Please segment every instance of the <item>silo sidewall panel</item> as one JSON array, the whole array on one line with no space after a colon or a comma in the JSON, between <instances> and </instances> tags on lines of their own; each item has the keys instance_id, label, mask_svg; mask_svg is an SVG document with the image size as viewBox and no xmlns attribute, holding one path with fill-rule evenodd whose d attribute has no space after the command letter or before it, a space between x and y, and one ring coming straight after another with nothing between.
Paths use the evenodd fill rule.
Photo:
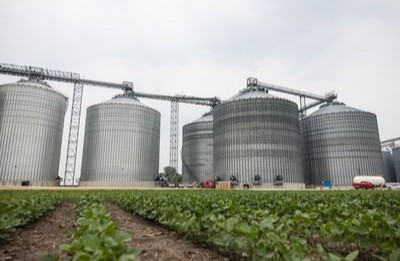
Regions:
<instances>
[{"instance_id":1,"label":"silo sidewall panel","mask_svg":"<svg viewBox=\"0 0 400 261\"><path fill-rule=\"evenodd\" d=\"M305 149L306 163L310 183L318 186L324 181L330 180L335 186L350 186L353 181L353 177L360 175L373 176L383 176L383 163L381 151L376 117L374 114L360 111L354 112L332 113L308 117L302 121L303 129L303 137Z\"/></svg>"},{"instance_id":2,"label":"silo sidewall panel","mask_svg":"<svg viewBox=\"0 0 400 261\"><path fill-rule=\"evenodd\" d=\"M59 93L46 86L40 88L40 83L30 84L29 82L19 83L0 86L0 173L3 183L8 184L21 185L21 181L29 181L33 185L53 185L58 175L59 164L63 127L65 114L67 107L67 98Z\"/></svg>"},{"instance_id":3,"label":"silo sidewall panel","mask_svg":"<svg viewBox=\"0 0 400 261\"><path fill-rule=\"evenodd\" d=\"M143 184L152 184L155 178L158 174L159 164L160 120L160 114L155 110L142 106L128 104L110 103L106 103L92 106L88 108L86 124L82 170L82 180L91 185L118 186L133 186Z\"/></svg>"},{"instance_id":4,"label":"silo sidewall panel","mask_svg":"<svg viewBox=\"0 0 400 261\"><path fill-rule=\"evenodd\" d=\"M185 125L183 129L182 161L182 173L185 182L194 182L192 181L202 182L209 179L213 179L213 121L206 121L204 122L196 122Z\"/></svg>"},{"instance_id":5,"label":"silo sidewall panel","mask_svg":"<svg viewBox=\"0 0 400 261\"><path fill-rule=\"evenodd\" d=\"M392 153L389 151L382 151L382 155L384 164L384 174L385 182L395 182L396 180L396 178L394 168Z\"/></svg>"},{"instance_id":6,"label":"silo sidewall panel","mask_svg":"<svg viewBox=\"0 0 400 261\"><path fill-rule=\"evenodd\" d=\"M400 182L400 147L396 147L398 148L393 149L393 163L394 167L395 175L396 182Z\"/></svg>"},{"instance_id":7,"label":"silo sidewall panel","mask_svg":"<svg viewBox=\"0 0 400 261\"><path fill-rule=\"evenodd\" d=\"M272 183L277 175L282 175L285 183L304 183L303 171L302 148L296 104L287 100L275 98L267 99L261 98L230 101L217 106L214 111L214 172L224 180L229 180L231 175L236 176L241 183L253 183L255 175L260 175L263 183Z\"/></svg>"}]
</instances>

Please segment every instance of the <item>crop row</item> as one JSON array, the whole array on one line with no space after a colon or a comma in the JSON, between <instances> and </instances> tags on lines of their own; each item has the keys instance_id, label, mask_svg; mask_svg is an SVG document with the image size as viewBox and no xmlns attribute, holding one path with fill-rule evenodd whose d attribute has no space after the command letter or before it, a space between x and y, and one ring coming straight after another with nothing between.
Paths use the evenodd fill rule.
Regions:
<instances>
[{"instance_id":1,"label":"crop row","mask_svg":"<svg viewBox=\"0 0 400 261\"><path fill-rule=\"evenodd\" d=\"M18 228L36 220L49 211L54 209L56 205L65 200L65 196L59 193L45 192L41 192L37 191L33 192L24 192L20 193L12 192L4 192L3 190L0 200L0 242L15 232Z\"/></svg>"},{"instance_id":2,"label":"crop row","mask_svg":"<svg viewBox=\"0 0 400 261\"><path fill-rule=\"evenodd\" d=\"M85 196L80 199L76 209L77 217L76 223L78 227L73 236L74 240L71 244L61 246L62 251L73 257L73 261L84 260L113 260L128 261L137 260L137 253L125 244L133 239L129 233L119 230L107 211L103 205L97 197L89 197Z\"/></svg>"},{"instance_id":3,"label":"crop row","mask_svg":"<svg viewBox=\"0 0 400 261\"><path fill-rule=\"evenodd\" d=\"M299 260L304 259L345 260L376 258L386 260L398 260L400 243L400 194L395 192L263 192L177 191L173 192L147 191L138 192L117 192L110 196L124 208L145 218L153 220L178 231L182 234L215 246L221 251L233 258L247 258L253 260Z\"/></svg>"},{"instance_id":4,"label":"crop row","mask_svg":"<svg viewBox=\"0 0 400 261\"><path fill-rule=\"evenodd\" d=\"M5 239L14 233L20 227L38 219L46 213L54 209L60 203L66 201L74 201L78 203L75 209L76 217L75 223L77 228L73 236L73 241L69 244L61 246L62 255L58 256L44 256L41 260L51 261L62 260L119 260L124 261L137 260L137 252L125 244L133 239L130 234L119 230L102 203L103 199L100 192L93 192L89 197L87 192L61 191L3 191L0 195L0 239ZM73 212L70 217L73 218Z\"/></svg>"}]
</instances>

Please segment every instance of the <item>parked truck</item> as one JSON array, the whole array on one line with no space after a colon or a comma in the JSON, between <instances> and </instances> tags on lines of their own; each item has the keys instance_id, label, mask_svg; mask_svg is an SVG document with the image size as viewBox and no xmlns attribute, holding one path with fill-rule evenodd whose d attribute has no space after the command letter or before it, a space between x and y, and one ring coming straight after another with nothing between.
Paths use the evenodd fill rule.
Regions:
<instances>
[{"instance_id":1,"label":"parked truck","mask_svg":"<svg viewBox=\"0 0 400 261\"><path fill-rule=\"evenodd\" d=\"M355 176L353 179L353 187L356 189L373 189L379 187L384 187L385 183L385 179L383 177L379 176Z\"/></svg>"}]
</instances>

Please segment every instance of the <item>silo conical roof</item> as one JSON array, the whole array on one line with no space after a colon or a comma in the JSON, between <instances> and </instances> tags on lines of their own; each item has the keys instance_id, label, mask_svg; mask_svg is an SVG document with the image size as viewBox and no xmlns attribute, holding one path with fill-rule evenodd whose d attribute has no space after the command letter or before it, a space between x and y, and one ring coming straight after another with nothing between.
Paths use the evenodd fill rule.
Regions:
<instances>
[{"instance_id":1,"label":"silo conical roof","mask_svg":"<svg viewBox=\"0 0 400 261\"><path fill-rule=\"evenodd\" d=\"M126 105L142 107L147 109L150 110L154 111L158 114L160 114L158 111L145 104L141 102L135 97L134 97L129 93L125 94L122 94L114 96L112 99L93 105L89 107L96 106L112 104L115 105Z\"/></svg>"},{"instance_id":2,"label":"silo conical roof","mask_svg":"<svg viewBox=\"0 0 400 261\"><path fill-rule=\"evenodd\" d=\"M28 86L47 89L52 89L50 85L48 83L34 80L21 80L16 83L19 85L24 86Z\"/></svg>"},{"instance_id":3,"label":"silo conical roof","mask_svg":"<svg viewBox=\"0 0 400 261\"><path fill-rule=\"evenodd\" d=\"M362 112L364 111L354 108L350 107L345 105L345 103L339 102L331 102L320 106L319 110L318 110L314 112L307 117L310 117L315 116L328 114L335 113L354 112Z\"/></svg>"},{"instance_id":4,"label":"silo conical roof","mask_svg":"<svg viewBox=\"0 0 400 261\"><path fill-rule=\"evenodd\" d=\"M212 111L205 113L203 116L191 123L200 122L204 122L213 121L213 118Z\"/></svg>"},{"instance_id":5,"label":"silo conical roof","mask_svg":"<svg viewBox=\"0 0 400 261\"><path fill-rule=\"evenodd\" d=\"M232 101L244 99L264 98L276 98L276 97L268 93L266 89L255 87L249 87L242 90L237 94L228 99L227 101Z\"/></svg>"},{"instance_id":6,"label":"silo conical roof","mask_svg":"<svg viewBox=\"0 0 400 261\"><path fill-rule=\"evenodd\" d=\"M19 87L28 87L42 89L49 91L56 92L54 93L61 94L66 99L68 98L61 92L56 90L50 86L47 82L35 80L28 80L22 79L15 83L6 84L0 85L3 87L12 86L12 88Z\"/></svg>"},{"instance_id":7,"label":"silo conical roof","mask_svg":"<svg viewBox=\"0 0 400 261\"><path fill-rule=\"evenodd\" d=\"M123 95L119 95L115 96L111 99L101 103L104 104L121 104L134 105L139 106L148 107L148 106L140 102L137 98L133 97L128 94L121 94Z\"/></svg>"}]
</instances>

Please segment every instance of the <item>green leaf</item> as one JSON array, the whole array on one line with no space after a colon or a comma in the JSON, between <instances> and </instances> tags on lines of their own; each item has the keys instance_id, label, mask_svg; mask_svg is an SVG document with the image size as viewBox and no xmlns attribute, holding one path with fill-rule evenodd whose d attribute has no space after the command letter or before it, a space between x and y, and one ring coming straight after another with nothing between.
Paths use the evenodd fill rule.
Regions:
<instances>
[{"instance_id":1,"label":"green leaf","mask_svg":"<svg viewBox=\"0 0 400 261\"><path fill-rule=\"evenodd\" d=\"M80 251L76 253L73 258L73 261L91 261L91 255L85 252Z\"/></svg>"},{"instance_id":2,"label":"green leaf","mask_svg":"<svg viewBox=\"0 0 400 261\"><path fill-rule=\"evenodd\" d=\"M394 252L389 256L389 260L392 261L399 261L400 259L400 251L396 251Z\"/></svg>"},{"instance_id":3,"label":"green leaf","mask_svg":"<svg viewBox=\"0 0 400 261\"><path fill-rule=\"evenodd\" d=\"M328 260L331 261L341 261L342 259L342 257L336 255L331 253L329 253L328 256Z\"/></svg>"},{"instance_id":4,"label":"green leaf","mask_svg":"<svg viewBox=\"0 0 400 261\"><path fill-rule=\"evenodd\" d=\"M317 245L317 249L318 253L322 255L324 252L325 254L325 250L319 242Z\"/></svg>"},{"instance_id":5,"label":"green leaf","mask_svg":"<svg viewBox=\"0 0 400 261\"><path fill-rule=\"evenodd\" d=\"M126 254L128 255L123 255L118 258L119 261L133 261L138 260L135 254Z\"/></svg>"},{"instance_id":6,"label":"green leaf","mask_svg":"<svg viewBox=\"0 0 400 261\"><path fill-rule=\"evenodd\" d=\"M119 231L115 234L115 238L118 242L125 243L131 241L132 241L132 237L130 233L123 231Z\"/></svg>"},{"instance_id":7,"label":"green leaf","mask_svg":"<svg viewBox=\"0 0 400 261\"><path fill-rule=\"evenodd\" d=\"M398 249L397 245L395 241L386 241L381 244L382 249L386 251L391 251L389 252L396 251Z\"/></svg>"},{"instance_id":8,"label":"green leaf","mask_svg":"<svg viewBox=\"0 0 400 261\"><path fill-rule=\"evenodd\" d=\"M355 260L358 255L359 251L357 250L355 251L354 251L347 255L345 258L346 261L351 261Z\"/></svg>"}]
</instances>

